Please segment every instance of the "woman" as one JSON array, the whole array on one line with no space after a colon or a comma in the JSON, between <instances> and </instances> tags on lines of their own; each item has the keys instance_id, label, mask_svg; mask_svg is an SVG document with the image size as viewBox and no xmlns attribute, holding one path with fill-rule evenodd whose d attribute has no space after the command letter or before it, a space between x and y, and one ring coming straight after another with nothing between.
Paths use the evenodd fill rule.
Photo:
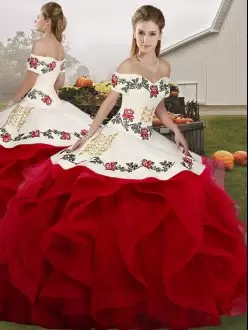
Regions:
<instances>
[{"instance_id":1,"label":"woman","mask_svg":"<svg viewBox=\"0 0 248 330\"><path fill-rule=\"evenodd\" d=\"M8 199L15 194L16 188L22 178L22 170L26 167L44 159L54 154L65 147L70 145L79 138L91 122L91 118L69 103L61 101L55 92L63 86L65 79L64 68L65 70L64 51L62 44L62 35L66 27L66 20L60 5L54 2L50 2L42 6L41 11L35 22L36 30L43 33L43 37L35 42L33 46L32 51L27 63L27 74L14 96L0 113L0 216L4 214Z\"/></svg>"},{"instance_id":2,"label":"woman","mask_svg":"<svg viewBox=\"0 0 248 330\"><path fill-rule=\"evenodd\" d=\"M141 6L133 16L133 40L131 56L120 65L112 78L113 90L101 106L85 139L80 140L70 149L66 149L26 173L25 179L17 195L12 201L6 216L0 223L0 264L0 280L6 290L0 296L0 314L2 319L37 324L50 328L99 329L117 328L122 329L156 329L160 328L181 329L214 325L219 325L221 315L237 315L245 312L245 242L239 230L233 203L223 190L216 185L198 156L188 151L187 143L164 109L163 99L169 95L170 64L158 58L164 21L163 12L152 6ZM152 130L152 119L154 112L175 134L176 145ZM103 120L111 110L120 94L122 94L122 105L120 111L101 131L97 131ZM16 309L16 300L21 308Z\"/></svg>"}]
</instances>

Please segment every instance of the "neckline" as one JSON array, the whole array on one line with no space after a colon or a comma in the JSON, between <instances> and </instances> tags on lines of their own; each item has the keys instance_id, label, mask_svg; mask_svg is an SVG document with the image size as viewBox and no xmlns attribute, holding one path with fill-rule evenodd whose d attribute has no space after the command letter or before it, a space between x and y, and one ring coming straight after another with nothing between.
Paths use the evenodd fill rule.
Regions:
<instances>
[{"instance_id":1,"label":"neckline","mask_svg":"<svg viewBox=\"0 0 248 330\"><path fill-rule=\"evenodd\" d=\"M66 59L61 60L57 60L57 59L51 56L47 56L37 55L31 53L30 56L40 58L46 58L51 59L57 62L64 62L65 60Z\"/></svg>"},{"instance_id":2,"label":"neckline","mask_svg":"<svg viewBox=\"0 0 248 330\"><path fill-rule=\"evenodd\" d=\"M140 74L136 73L121 73L115 72L116 75L119 76L117 75L122 76L135 76L140 77L146 80L151 84L155 85L161 81L161 80L165 80L165 79L169 80L170 78L166 76L164 76L160 78L156 81L154 82Z\"/></svg>"}]
</instances>

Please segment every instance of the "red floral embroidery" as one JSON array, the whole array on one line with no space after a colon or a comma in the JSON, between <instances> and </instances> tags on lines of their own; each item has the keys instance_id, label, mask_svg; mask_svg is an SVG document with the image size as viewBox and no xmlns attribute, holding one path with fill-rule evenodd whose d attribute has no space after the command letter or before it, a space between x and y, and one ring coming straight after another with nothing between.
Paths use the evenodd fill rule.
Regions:
<instances>
[{"instance_id":1,"label":"red floral embroidery","mask_svg":"<svg viewBox=\"0 0 248 330\"><path fill-rule=\"evenodd\" d=\"M33 132L32 130L31 135L32 138L39 137L40 137L40 131L38 130L34 131Z\"/></svg>"},{"instance_id":2,"label":"red floral embroidery","mask_svg":"<svg viewBox=\"0 0 248 330\"><path fill-rule=\"evenodd\" d=\"M109 162L104 165L104 166L106 170L115 171L116 169L116 163L114 162Z\"/></svg>"},{"instance_id":3,"label":"red floral embroidery","mask_svg":"<svg viewBox=\"0 0 248 330\"><path fill-rule=\"evenodd\" d=\"M61 132L61 139L64 140L70 140L71 138L71 134L67 132L63 132L65 131Z\"/></svg>"},{"instance_id":4,"label":"red floral embroidery","mask_svg":"<svg viewBox=\"0 0 248 330\"><path fill-rule=\"evenodd\" d=\"M118 82L118 78L114 73L112 76L112 86L115 87L117 86Z\"/></svg>"},{"instance_id":5,"label":"red floral embroidery","mask_svg":"<svg viewBox=\"0 0 248 330\"><path fill-rule=\"evenodd\" d=\"M4 134L2 134L1 137L2 137L2 141L6 143L10 142L12 139L10 134L8 133Z\"/></svg>"},{"instance_id":6,"label":"red floral embroidery","mask_svg":"<svg viewBox=\"0 0 248 330\"><path fill-rule=\"evenodd\" d=\"M125 119L129 119L127 120L133 121L134 117L134 110L125 108L124 110L124 114L123 112L122 117Z\"/></svg>"},{"instance_id":7,"label":"red floral embroidery","mask_svg":"<svg viewBox=\"0 0 248 330\"><path fill-rule=\"evenodd\" d=\"M145 128L141 128L140 131L140 135L142 138L142 140L149 140L151 134L148 128L144 127Z\"/></svg>"},{"instance_id":8,"label":"red floral embroidery","mask_svg":"<svg viewBox=\"0 0 248 330\"><path fill-rule=\"evenodd\" d=\"M28 61L29 63L30 68L32 68L37 69L37 68L39 64L39 62L37 58L31 57L30 57Z\"/></svg>"},{"instance_id":9,"label":"red floral embroidery","mask_svg":"<svg viewBox=\"0 0 248 330\"><path fill-rule=\"evenodd\" d=\"M88 132L89 131L84 129L82 130L81 131L81 136L86 136Z\"/></svg>"},{"instance_id":10,"label":"red floral embroidery","mask_svg":"<svg viewBox=\"0 0 248 330\"><path fill-rule=\"evenodd\" d=\"M143 160L142 161L142 166L143 166L149 169L152 168L153 162L151 160L147 160L145 159Z\"/></svg>"},{"instance_id":11,"label":"red floral embroidery","mask_svg":"<svg viewBox=\"0 0 248 330\"><path fill-rule=\"evenodd\" d=\"M48 64L50 71L53 71L54 70L56 66L56 62L54 60L53 62Z\"/></svg>"},{"instance_id":12,"label":"red floral embroidery","mask_svg":"<svg viewBox=\"0 0 248 330\"><path fill-rule=\"evenodd\" d=\"M183 161L189 165L191 166L193 163L193 162L192 158L189 158L188 156L184 156L186 157L183 157Z\"/></svg>"},{"instance_id":13,"label":"red floral embroidery","mask_svg":"<svg viewBox=\"0 0 248 330\"><path fill-rule=\"evenodd\" d=\"M157 97L158 93L159 95L158 87L156 85L152 85L151 87L150 85L150 96L153 97Z\"/></svg>"},{"instance_id":14,"label":"red floral embroidery","mask_svg":"<svg viewBox=\"0 0 248 330\"><path fill-rule=\"evenodd\" d=\"M190 152L188 150L187 155L184 156L188 157L193 158ZM182 151L184 154L185 152L184 147Z\"/></svg>"},{"instance_id":15,"label":"red floral embroidery","mask_svg":"<svg viewBox=\"0 0 248 330\"><path fill-rule=\"evenodd\" d=\"M47 105L51 105L52 101L53 100L49 97L51 96L45 95L42 97L42 101Z\"/></svg>"}]
</instances>

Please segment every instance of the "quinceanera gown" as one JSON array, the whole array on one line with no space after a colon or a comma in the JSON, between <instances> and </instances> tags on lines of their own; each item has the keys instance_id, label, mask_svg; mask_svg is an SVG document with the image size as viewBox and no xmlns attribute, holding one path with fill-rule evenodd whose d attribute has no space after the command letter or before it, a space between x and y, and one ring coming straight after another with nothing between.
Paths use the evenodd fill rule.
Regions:
<instances>
[{"instance_id":1,"label":"quinceanera gown","mask_svg":"<svg viewBox=\"0 0 248 330\"><path fill-rule=\"evenodd\" d=\"M122 93L122 107L106 126L96 133L80 148L73 152L68 148L54 155L48 160L26 171L25 178L16 196L11 201L5 218L0 221L0 319L40 325L48 328L99 329L117 328L121 329L142 328L147 329L168 327L174 329L215 325L219 325L222 315L238 315L245 312L246 290L246 250L244 238L239 230L234 204L225 191L216 185L200 157L192 153L187 156L177 150L175 144L152 129L152 117L159 102L169 94L169 78L161 78L155 84L136 74L121 74L115 73L112 78L113 90Z\"/></svg>"},{"instance_id":2,"label":"quinceanera gown","mask_svg":"<svg viewBox=\"0 0 248 330\"><path fill-rule=\"evenodd\" d=\"M27 63L27 69L38 74L37 81L33 87L22 101L0 113L0 216L5 213L7 201L14 195L22 177L22 170L28 166L47 158L76 141L84 133L88 126L92 121L90 117L71 104L60 100L54 89L54 84L59 74L64 71L65 65L65 61L58 61L50 57L39 56L31 54Z\"/></svg>"}]
</instances>

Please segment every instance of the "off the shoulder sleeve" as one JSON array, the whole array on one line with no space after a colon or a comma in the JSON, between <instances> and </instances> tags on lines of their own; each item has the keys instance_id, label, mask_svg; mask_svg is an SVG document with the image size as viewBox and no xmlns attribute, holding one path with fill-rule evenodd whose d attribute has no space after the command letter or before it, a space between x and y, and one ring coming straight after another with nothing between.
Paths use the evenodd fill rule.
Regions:
<instances>
[{"instance_id":1,"label":"off the shoulder sleeve","mask_svg":"<svg viewBox=\"0 0 248 330\"><path fill-rule=\"evenodd\" d=\"M27 69L38 74L45 74L52 71L56 68L57 64L57 62L56 61L52 59L48 59L42 56L31 54L27 61Z\"/></svg>"},{"instance_id":2,"label":"off the shoulder sleeve","mask_svg":"<svg viewBox=\"0 0 248 330\"><path fill-rule=\"evenodd\" d=\"M30 71L35 72L35 73L39 74L43 73L41 71L41 67L39 58L35 55L31 54L27 61L27 69Z\"/></svg>"},{"instance_id":3,"label":"off the shoulder sleeve","mask_svg":"<svg viewBox=\"0 0 248 330\"><path fill-rule=\"evenodd\" d=\"M112 84L112 90L122 94L126 94L128 92L129 88L129 81L125 75L120 74L116 72L112 75L112 80L111 78Z\"/></svg>"}]
</instances>

